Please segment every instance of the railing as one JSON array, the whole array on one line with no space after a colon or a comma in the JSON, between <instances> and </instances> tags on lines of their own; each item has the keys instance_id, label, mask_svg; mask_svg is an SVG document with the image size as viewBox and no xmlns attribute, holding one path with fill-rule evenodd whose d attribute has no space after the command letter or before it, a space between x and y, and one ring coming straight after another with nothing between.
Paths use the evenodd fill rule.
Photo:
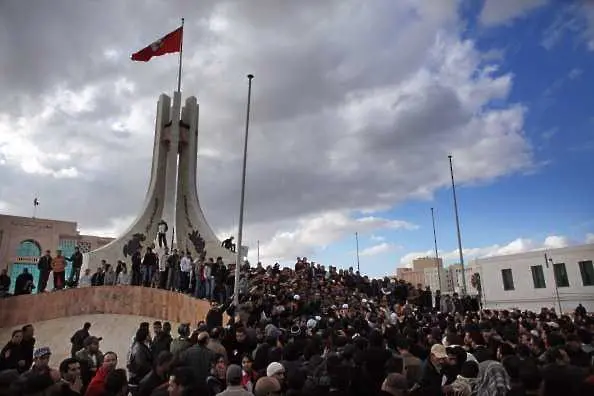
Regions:
<instances>
[{"instance_id":1,"label":"railing","mask_svg":"<svg viewBox=\"0 0 594 396\"><path fill-rule=\"evenodd\" d=\"M159 289L135 286L98 286L94 287L77 288L44 293L40 295L23 295L0 299L0 327L12 327L35 322L65 317L92 314L115 314L143 316L179 323L190 323L195 324L199 321L204 319L210 307L208 302L190 297L186 295Z\"/></svg>"}]
</instances>

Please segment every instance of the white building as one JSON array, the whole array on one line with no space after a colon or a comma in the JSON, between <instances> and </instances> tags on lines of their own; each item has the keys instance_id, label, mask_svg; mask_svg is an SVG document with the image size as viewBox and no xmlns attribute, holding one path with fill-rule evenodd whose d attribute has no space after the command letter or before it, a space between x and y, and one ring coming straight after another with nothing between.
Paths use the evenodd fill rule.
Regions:
<instances>
[{"instance_id":1,"label":"white building","mask_svg":"<svg viewBox=\"0 0 594 396\"><path fill-rule=\"evenodd\" d=\"M432 291L440 290L443 293L447 293L450 291L448 283L448 271L441 266L436 268L427 268L423 269L424 277L424 286L429 286ZM441 279L441 284L439 283Z\"/></svg>"},{"instance_id":2,"label":"white building","mask_svg":"<svg viewBox=\"0 0 594 396\"><path fill-rule=\"evenodd\" d=\"M453 293L463 294L463 272L466 283L466 294L473 296L478 295L478 289L472 286L472 277L474 273L480 273L480 268L475 261L472 265L466 264L463 271L460 264L455 264L450 266L446 268L448 275L448 282L449 290Z\"/></svg>"},{"instance_id":3,"label":"white building","mask_svg":"<svg viewBox=\"0 0 594 396\"><path fill-rule=\"evenodd\" d=\"M594 243L577 246L478 259L473 262L473 266L478 266L482 283L483 303L485 308L500 309L518 308L524 310L539 311L543 307L554 308L558 313L560 304L562 312L572 312L580 302L590 312L594 312Z\"/></svg>"}]
</instances>

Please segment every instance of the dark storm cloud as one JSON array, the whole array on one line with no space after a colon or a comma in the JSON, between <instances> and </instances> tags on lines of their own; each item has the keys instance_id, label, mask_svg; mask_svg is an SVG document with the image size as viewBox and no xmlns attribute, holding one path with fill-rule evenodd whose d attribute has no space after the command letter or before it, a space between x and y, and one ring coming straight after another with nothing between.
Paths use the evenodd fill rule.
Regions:
<instances>
[{"instance_id":1,"label":"dark storm cloud","mask_svg":"<svg viewBox=\"0 0 594 396\"><path fill-rule=\"evenodd\" d=\"M456 150L485 159L493 176L524 167L530 159L524 139L512 140L496 130L496 141L487 140L491 126L480 119L480 104L476 109L460 99L474 86L472 66L449 67L445 58L451 49L463 60L478 56L456 41L434 44L439 35L457 36L451 28L453 6L444 6L428 16L422 6L390 1L205 1L30 1L10 0L0 3L0 53L11 55L0 58L1 111L14 123L21 115L32 123L25 137L43 153L63 153L66 157L38 160L54 173L74 165L81 177L72 179L24 173L18 159L4 159L0 200L8 202L15 213L28 213L17 204L38 192L44 197L43 216L76 219L84 229L108 228L113 219L136 215L148 185L157 95L174 90L177 56L160 57L145 64L130 62L129 54L176 27L182 14L187 20L184 45L184 95L197 95L200 105L199 192L206 215L217 231L237 225L241 153L248 71L254 74L253 119L249 146L246 220L264 238L294 219L330 210L351 210L393 204L446 184L442 160L430 160ZM56 106L60 92L68 92L74 102ZM85 90L92 89L86 107L80 109ZM429 60L437 64L427 68L426 75L416 76ZM480 130L472 135L467 132L472 121ZM521 115L513 114L507 123L521 122ZM501 156L518 157L502 164ZM55 109L42 116L49 103ZM450 68L441 73L441 63ZM444 83L439 79L458 79Z\"/></svg>"}]
</instances>

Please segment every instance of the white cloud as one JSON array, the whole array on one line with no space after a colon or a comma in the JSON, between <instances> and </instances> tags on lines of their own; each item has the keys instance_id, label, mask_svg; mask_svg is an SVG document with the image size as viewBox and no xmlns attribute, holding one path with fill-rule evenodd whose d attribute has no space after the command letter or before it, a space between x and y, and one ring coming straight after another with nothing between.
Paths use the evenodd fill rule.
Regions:
<instances>
[{"instance_id":1,"label":"white cloud","mask_svg":"<svg viewBox=\"0 0 594 396\"><path fill-rule=\"evenodd\" d=\"M594 243L594 233L588 233L586 234L585 243Z\"/></svg>"},{"instance_id":2,"label":"white cloud","mask_svg":"<svg viewBox=\"0 0 594 396\"><path fill-rule=\"evenodd\" d=\"M360 256L374 256L390 252L396 249L396 246L393 245L389 243L384 242L364 249L360 252Z\"/></svg>"},{"instance_id":3,"label":"white cloud","mask_svg":"<svg viewBox=\"0 0 594 396\"><path fill-rule=\"evenodd\" d=\"M309 255L314 252L316 248L323 248L350 235L354 236L356 231L360 235L383 229L394 229L414 230L417 226L405 221L388 219L370 216L366 217L354 218L348 213L342 212L328 212L305 219L300 220L297 227L290 231L282 231L277 233L265 244L261 245L260 254L263 259L269 261L278 261L291 260L298 256ZM384 250L389 245L385 243L383 248Z\"/></svg>"},{"instance_id":4,"label":"white cloud","mask_svg":"<svg viewBox=\"0 0 594 396\"><path fill-rule=\"evenodd\" d=\"M371 235L370 239L375 242L383 242L387 239L385 237L378 235Z\"/></svg>"},{"instance_id":5,"label":"white cloud","mask_svg":"<svg viewBox=\"0 0 594 396\"><path fill-rule=\"evenodd\" d=\"M164 56L145 64L129 62L128 54L159 34L166 20L177 24L179 14L188 16L185 52L184 96L197 95L200 101L199 193L205 214L216 232L236 233L245 104L245 73L255 73L251 132L250 137L244 238L254 253L257 239L269 260L302 256L354 234L389 228L410 228L411 224L371 216L407 201L431 197L439 189L448 186L447 154L454 154L458 183L486 182L533 167L533 148L524 133L525 106L507 101L515 76L499 69L505 54L481 51L467 36L457 14L459 1L370 1L342 0L283 2L272 8L264 2L223 0L184 7L153 1L150 7L131 6L126 2L78 2L75 8L67 0L57 0L31 8L14 1L0 19L7 35L0 35L0 53L10 53L11 57L0 57L0 84L3 88L0 110L0 195L18 214L29 215L19 202L30 199L30 186L37 186L45 211L55 217L76 220L84 231L115 235L128 226L123 222L134 218L142 204L150 175L155 103L160 92L172 92L177 56ZM72 38L68 46L54 46L65 37ZM23 20L32 21L26 31L19 29ZM92 47L100 56L85 56ZM77 177L76 183L63 177Z\"/></svg>"},{"instance_id":6,"label":"white cloud","mask_svg":"<svg viewBox=\"0 0 594 396\"><path fill-rule=\"evenodd\" d=\"M105 227L101 228L82 228L79 230L81 234L88 235L93 235L107 237L116 237L121 234L132 224L135 219L135 216L127 216L125 217L117 218L109 220L109 224Z\"/></svg>"},{"instance_id":7,"label":"white cloud","mask_svg":"<svg viewBox=\"0 0 594 396\"><path fill-rule=\"evenodd\" d=\"M518 238L504 245L496 244L488 246L475 248L463 248L463 252L465 261L471 260L477 258L514 254L538 250L561 248L571 245L569 239L564 236L551 235L547 237L541 242L523 238ZM413 260L420 257L425 257L434 255L433 251L430 250L422 252L414 252L408 253L401 257L400 262L400 266L410 266ZM456 248L455 250L444 252L439 252L439 256L443 258L444 262L451 263L459 261L459 253Z\"/></svg>"},{"instance_id":8,"label":"white cloud","mask_svg":"<svg viewBox=\"0 0 594 396\"><path fill-rule=\"evenodd\" d=\"M587 0L579 0L581 1L569 2L567 5L560 7L551 25L545 29L541 43L543 47L549 50L553 48L569 35L574 42L585 43L587 47L590 51L594 51L594 2Z\"/></svg>"},{"instance_id":9,"label":"white cloud","mask_svg":"<svg viewBox=\"0 0 594 396\"><path fill-rule=\"evenodd\" d=\"M524 16L530 12L548 3L548 0L486 0L480 15L480 21L485 25L491 26L508 23L517 18Z\"/></svg>"}]
</instances>

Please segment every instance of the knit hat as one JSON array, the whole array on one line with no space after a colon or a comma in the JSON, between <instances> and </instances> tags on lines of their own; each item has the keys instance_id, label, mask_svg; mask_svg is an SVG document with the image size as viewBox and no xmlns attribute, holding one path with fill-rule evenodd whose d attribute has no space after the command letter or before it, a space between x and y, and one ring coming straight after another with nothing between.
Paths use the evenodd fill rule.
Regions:
<instances>
[{"instance_id":1,"label":"knit hat","mask_svg":"<svg viewBox=\"0 0 594 396\"><path fill-rule=\"evenodd\" d=\"M285 371L285 370L282 364L278 362L271 362L267 367L266 371L266 375L269 377L274 376L274 375Z\"/></svg>"},{"instance_id":2,"label":"knit hat","mask_svg":"<svg viewBox=\"0 0 594 396\"><path fill-rule=\"evenodd\" d=\"M51 351L49 347L40 347L34 351L33 357L36 358L40 358L46 356L51 355Z\"/></svg>"}]
</instances>

